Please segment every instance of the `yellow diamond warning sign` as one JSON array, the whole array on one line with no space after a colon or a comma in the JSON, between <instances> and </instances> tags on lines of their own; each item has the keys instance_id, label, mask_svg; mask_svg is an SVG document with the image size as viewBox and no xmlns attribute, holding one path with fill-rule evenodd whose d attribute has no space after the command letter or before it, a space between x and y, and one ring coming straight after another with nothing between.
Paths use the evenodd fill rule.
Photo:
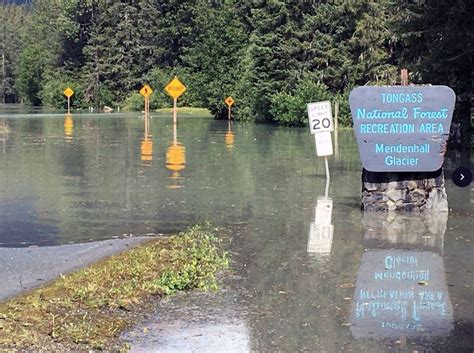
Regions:
<instances>
[{"instance_id":1,"label":"yellow diamond warning sign","mask_svg":"<svg viewBox=\"0 0 474 353\"><path fill-rule=\"evenodd\" d=\"M170 96L176 99L180 96L186 91L186 87L182 84L176 76L166 85L165 90Z\"/></svg>"},{"instance_id":2,"label":"yellow diamond warning sign","mask_svg":"<svg viewBox=\"0 0 474 353\"><path fill-rule=\"evenodd\" d=\"M145 84L139 91L142 96L146 98L147 97L148 97L152 94L153 90L152 89L149 85Z\"/></svg>"},{"instance_id":3,"label":"yellow diamond warning sign","mask_svg":"<svg viewBox=\"0 0 474 353\"><path fill-rule=\"evenodd\" d=\"M230 108L234 103L235 102L234 99L230 96L225 99L225 102Z\"/></svg>"},{"instance_id":4,"label":"yellow diamond warning sign","mask_svg":"<svg viewBox=\"0 0 474 353\"><path fill-rule=\"evenodd\" d=\"M63 91L65 92L63 92L66 97L70 98L74 93L74 91L69 87L68 87Z\"/></svg>"}]
</instances>

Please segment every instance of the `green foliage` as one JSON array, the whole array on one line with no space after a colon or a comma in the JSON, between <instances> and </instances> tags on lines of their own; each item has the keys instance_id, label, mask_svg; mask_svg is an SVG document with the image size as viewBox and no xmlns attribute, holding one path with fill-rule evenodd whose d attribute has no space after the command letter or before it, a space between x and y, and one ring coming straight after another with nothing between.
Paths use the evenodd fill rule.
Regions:
<instances>
[{"instance_id":1,"label":"green foliage","mask_svg":"<svg viewBox=\"0 0 474 353\"><path fill-rule=\"evenodd\" d=\"M55 77L65 75L85 91L82 105L100 108L106 105L124 103L130 109L141 109L142 103L136 93L147 81L155 91L151 99L152 109L169 106L172 102L163 90L164 85L176 74L188 88L179 101L180 105L208 108L216 117L226 116L225 96L232 95L236 102L232 110L234 119L248 121L268 121L291 125L301 125L302 114L296 108L305 98L305 90L316 92L314 87L302 87L309 74L312 81L324 84L330 97L341 100L341 118L349 124L346 96L351 87L369 84L393 84L397 82L399 68L405 66L410 70L413 83L447 84L454 88L460 99L457 112L468 118L472 93L472 71L474 32L466 14L474 11L468 0L418 1L365 0L345 1L263 1L247 2L239 0L211 1L147 0L121 1L89 0L33 0L30 7L22 8L0 5L0 63L2 67L0 89L1 96L36 104L46 103L58 106L52 94Z\"/></svg>"},{"instance_id":2,"label":"green foliage","mask_svg":"<svg viewBox=\"0 0 474 353\"><path fill-rule=\"evenodd\" d=\"M191 45L183 49L183 64L189 73L186 78L190 87L188 95L192 105L206 106L216 117L227 117L227 108L223 100L230 95L239 102L240 97L237 93L236 86L240 79L243 72L241 57L244 52L247 40L243 26L234 10L234 1L209 3L200 0L193 9L194 30Z\"/></svg>"},{"instance_id":3,"label":"green foliage","mask_svg":"<svg viewBox=\"0 0 474 353\"><path fill-rule=\"evenodd\" d=\"M366 84L370 82L388 82L396 76L396 66L389 60L393 46L388 28L390 9L388 1L377 2L360 0L353 2L339 2L313 3L292 1L286 2L270 1L253 6L250 10L251 32L246 56L244 60L246 69L241 90L245 108L239 108L239 119L273 120L288 125L299 125L301 120L297 105L304 103L301 82L306 75L311 74L313 81L325 84L332 97L336 97L355 84ZM283 101L277 107L273 106L279 100Z\"/></svg>"},{"instance_id":4,"label":"green foliage","mask_svg":"<svg viewBox=\"0 0 474 353\"><path fill-rule=\"evenodd\" d=\"M15 87L15 65L18 61L19 56L24 46L24 39L22 35L23 28L27 25L27 13L24 7L9 5L0 6L0 103L13 102L17 100L17 93Z\"/></svg>"},{"instance_id":5,"label":"green foliage","mask_svg":"<svg viewBox=\"0 0 474 353\"><path fill-rule=\"evenodd\" d=\"M349 102L349 96L350 92L352 89L351 88L347 88L343 94L337 94L334 99L338 102L339 102L339 106L338 121L340 125L346 127L350 127L353 125Z\"/></svg>"},{"instance_id":6,"label":"green foliage","mask_svg":"<svg viewBox=\"0 0 474 353\"><path fill-rule=\"evenodd\" d=\"M281 92L274 94L271 98L271 105L272 107L270 112L278 124L288 126L305 126L308 124L307 103L328 100L332 102L334 107L335 102L339 103L338 121L341 126L352 126L352 121L348 98L351 89L347 89L343 94L338 94L331 93L326 85L319 83L312 75L307 75L296 87L292 92Z\"/></svg>"},{"instance_id":7,"label":"green foliage","mask_svg":"<svg viewBox=\"0 0 474 353\"><path fill-rule=\"evenodd\" d=\"M165 257L168 257L174 266L169 266L162 274L156 283L166 294L170 294L179 291L193 288L217 290L217 284L215 275L218 270L222 268L227 268L229 264L226 255L219 252L220 242L215 236L209 225L201 226L201 225L190 228L185 232L180 233L178 237L174 238L171 243L174 252L167 252L160 254Z\"/></svg>"},{"instance_id":8,"label":"green foliage","mask_svg":"<svg viewBox=\"0 0 474 353\"><path fill-rule=\"evenodd\" d=\"M27 46L22 52L19 57L19 60L16 72L16 88L23 100L27 103L34 105L40 105L41 103L40 92L42 83L44 66L42 51L37 46Z\"/></svg>"},{"instance_id":9,"label":"green foliage","mask_svg":"<svg viewBox=\"0 0 474 353\"><path fill-rule=\"evenodd\" d=\"M247 97L244 100L248 108L240 111L240 115L245 112L249 116L243 116L242 120L272 120L269 112L271 107L270 100L272 94L288 88L288 70L292 63L289 56L281 49L286 39L286 34L290 26L288 9L284 2L271 1L267 3L258 3L251 11L251 18L253 30L249 37L249 45L246 52L245 71L243 77L245 81L242 87L242 95Z\"/></svg>"},{"instance_id":10,"label":"green foliage","mask_svg":"<svg viewBox=\"0 0 474 353\"><path fill-rule=\"evenodd\" d=\"M102 84L97 87L96 95L95 93L94 99L94 103L91 107L97 108L101 108L105 106L111 106L115 104L114 97L114 95L111 89L105 84Z\"/></svg>"},{"instance_id":11,"label":"green foliage","mask_svg":"<svg viewBox=\"0 0 474 353\"><path fill-rule=\"evenodd\" d=\"M144 111L144 97L138 92L133 92L125 99L124 104L124 109L130 111ZM155 90L150 97L150 109L155 110L167 107L173 104L170 104L171 98L166 99L166 101L160 97L160 94L156 94Z\"/></svg>"},{"instance_id":12,"label":"green foliage","mask_svg":"<svg viewBox=\"0 0 474 353\"><path fill-rule=\"evenodd\" d=\"M163 49L158 41L160 37L155 32L160 25L159 21L160 17L158 8L149 0L139 1L109 1L101 2L96 6L92 7L91 12L92 23L90 27L90 39L84 48L84 52L88 62L87 95L88 100L93 102L97 91L97 87L104 83L113 92L115 100L121 101L132 92L138 90L144 82L145 76L156 64Z\"/></svg>"},{"instance_id":13,"label":"green foliage","mask_svg":"<svg viewBox=\"0 0 474 353\"><path fill-rule=\"evenodd\" d=\"M295 90L289 93L285 92L281 92L273 95L271 98L271 113L274 118L279 124L289 126L302 126L307 125L308 121L307 110L307 103L320 101L331 100L331 95L328 91L327 87L323 84L318 83L309 76L296 86Z\"/></svg>"},{"instance_id":14,"label":"green foliage","mask_svg":"<svg viewBox=\"0 0 474 353\"><path fill-rule=\"evenodd\" d=\"M469 0L457 0L453 1L443 0L427 0L423 2L400 0L395 7L397 16L393 22L393 31L398 34L398 45L396 55L403 66L409 68L411 81L415 83L424 83L448 85L456 91L457 99L453 120L460 124L462 138L455 143L459 147L468 148L471 144L471 126L474 73L473 67L474 59L474 28L470 14L474 13L474 3Z\"/></svg>"},{"instance_id":15,"label":"green foliage","mask_svg":"<svg viewBox=\"0 0 474 353\"><path fill-rule=\"evenodd\" d=\"M64 91L68 86L74 91L74 95L71 98L71 109L85 108L84 96L83 89L79 83L71 78L70 77L58 75L58 77L52 77L44 83L39 94L43 105L59 109L67 109L67 97L64 96Z\"/></svg>"},{"instance_id":16,"label":"green foliage","mask_svg":"<svg viewBox=\"0 0 474 353\"><path fill-rule=\"evenodd\" d=\"M144 110L144 99L142 95L137 92L133 92L125 99L124 104L124 110L133 111L140 111ZM151 103L151 98L150 100L150 109L154 109L153 105Z\"/></svg>"}]
</instances>

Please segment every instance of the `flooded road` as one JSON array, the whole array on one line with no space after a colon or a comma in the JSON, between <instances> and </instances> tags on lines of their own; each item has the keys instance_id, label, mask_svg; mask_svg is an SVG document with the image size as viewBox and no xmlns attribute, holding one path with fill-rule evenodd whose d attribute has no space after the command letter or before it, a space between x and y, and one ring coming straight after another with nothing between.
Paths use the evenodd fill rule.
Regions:
<instances>
[{"instance_id":1,"label":"flooded road","mask_svg":"<svg viewBox=\"0 0 474 353\"><path fill-rule=\"evenodd\" d=\"M473 233L474 191L470 188L459 189L447 178L446 183L450 212L446 215L416 216L363 214L359 211L361 166L352 130L338 132L336 154L329 159L331 178L327 194L324 161L315 157L314 140L306 129L292 129L262 125L233 124L195 116L180 116L177 130L173 129L170 115L154 115L149 122L136 115L78 115L16 116L0 114L0 211L0 246L8 248L90 242L126 236L140 236L175 232L195 223L208 221L225 228L233 261L233 273L224 278L222 292L181 294L161 302L149 320L124 336L134 351L246 351L271 352L315 351L328 352L433 351L472 352L474 345L474 290ZM463 156L453 155L447 162L447 176Z\"/></svg>"}]
</instances>

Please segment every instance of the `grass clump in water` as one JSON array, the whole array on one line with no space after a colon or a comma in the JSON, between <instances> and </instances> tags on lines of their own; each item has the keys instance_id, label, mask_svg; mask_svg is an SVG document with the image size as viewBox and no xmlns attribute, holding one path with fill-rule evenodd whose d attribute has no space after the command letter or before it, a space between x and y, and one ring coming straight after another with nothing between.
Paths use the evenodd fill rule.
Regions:
<instances>
[{"instance_id":1,"label":"grass clump in water","mask_svg":"<svg viewBox=\"0 0 474 353\"><path fill-rule=\"evenodd\" d=\"M205 108L187 107L179 107L178 109L180 114L190 115L207 116L211 117L212 115L209 110ZM155 110L158 112L167 113L171 113L173 110L173 108L163 108Z\"/></svg>"},{"instance_id":2,"label":"grass clump in water","mask_svg":"<svg viewBox=\"0 0 474 353\"><path fill-rule=\"evenodd\" d=\"M209 225L192 227L176 236L154 240L124 253L118 254L89 267L65 276L20 298L15 298L0 305L0 349L33 349L38 348L51 350L58 349L86 349L90 348L99 349L110 348L110 344L122 330L134 323L138 316L133 314L153 297L167 295L179 291L191 289L217 289L216 272L228 267L228 259L213 229Z\"/></svg>"}]
</instances>

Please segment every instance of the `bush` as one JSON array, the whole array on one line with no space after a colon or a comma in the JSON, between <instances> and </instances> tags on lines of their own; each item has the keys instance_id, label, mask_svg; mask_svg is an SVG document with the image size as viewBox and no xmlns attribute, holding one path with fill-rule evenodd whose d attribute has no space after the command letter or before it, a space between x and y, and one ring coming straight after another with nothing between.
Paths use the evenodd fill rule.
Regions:
<instances>
[{"instance_id":1,"label":"bush","mask_svg":"<svg viewBox=\"0 0 474 353\"><path fill-rule=\"evenodd\" d=\"M140 111L144 110L144 99L142 95L137 92L133 92L127 96L124 102L124 109L130 111ZM150 103L150 108L151 106L151 101Z\"/></svg>"},{"instance_id":2,"label":"bush","mask_svg":"<svg viewBox=\"0 0 474 353\"><path fill-rule=\"evenodd\" d=\"M101 109L105 106L112 106L116 105L114 102L114 95L112 91L109 87L104 84L100 84L97 88L97 90L92 102L88 102L88 105L93 107L97 109Z\"/></svg>"},{"instance_id":3,"label":"bush","mask_svg":"<svg viewBox=\"0 0 474 353\"><path fill-rule=\"evenodd\" d=\"M339 101L339 113L338 120L340 126L352 126L352 122L348 98L351 89L347 89L343 94L332 94L325 85L316 82L310 77L305 77L295 90L289 93L285 92L281 92L274 94L271 98L272 107L270 111L274 119L278 124L288 126L304 126L308 124L307 107L308 103L328 100L334 102Z\"/></svg>"},{"instance_id":4,"label":"bush","mask_svg":"<svg viewBox=\"0 0 474 353\"><path fill-rule=\"evenodd\" d=\"M55 76L43 83L42 88L39 95L43 105L59 109L67 109L67 98L63 93L66 88L69 87L74 91L74 95L71 98L71 109L76 108L85 108L84 95L84 91L80 83L72 78L67 76Z\"/></svg>"},{"instance_id":5,"label":"bush","mask_svg":"<svg viewBox=\"0 0 474 353\"><path fill-rule=\"evenodd\" d=\"M271 107L270 112L275 120L281 125L290 126L302 126L308 124L307 109L307 104L311 102L316 102L320 101L331 100L332 97L327 88L324 84L316 83L310 78L306 78L298 85L294 91L289 93L281 92L275 94L271 96Z\"/></svg>"}]
</instances>

